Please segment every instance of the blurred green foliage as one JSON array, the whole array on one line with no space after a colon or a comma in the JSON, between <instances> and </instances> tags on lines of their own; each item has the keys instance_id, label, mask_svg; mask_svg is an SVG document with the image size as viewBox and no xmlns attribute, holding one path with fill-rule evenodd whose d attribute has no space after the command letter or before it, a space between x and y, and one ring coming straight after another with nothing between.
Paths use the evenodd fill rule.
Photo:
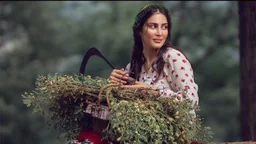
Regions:
<instances>
[{"instance_id":1,"label":"blurred green foliage","mask_svg":"<svg viewBox=\"0 0 256 144\"><path fill-rule=\"evenodd\" d=\"M0 116L0 142L6 144L29 143L47 144L52 143L56 144L65 142L56 140L57 133L47 128L45 124L42 116L33 114L31 109L29 109L23 104L21 95L26 91L30 91L34 89L36 77L40 74L57 73L63 73L67 74L78 73L83 56L86 50L93 46L99 48L102 53L118 68L125 67L130 58L131 49L133 45L132 26L136 14L143 5L154 3L160 3L166 6L170 11L173 26L172 29L172 38L171 42L185 53L190 60L194 68L195 76L195 80L199 86L200 105L201 109L200 114L204 119L206 125L212 127L216 141L236 141L240 140L239 106L239 74L238 17L237 2L233 1L228 2L224 1L204 1L200 2L188 1L163 1L159 2L153 1L145 1L141 2L131 1L124 2L116 1L111 2L105 1L94 2L90 1L66 1L12 2L2 1L0 4ZM108 77L111 71L111 69L104 61L97 57L92 57L87 66L86 73L95 76Z\"/></svg>"}]
</instances>

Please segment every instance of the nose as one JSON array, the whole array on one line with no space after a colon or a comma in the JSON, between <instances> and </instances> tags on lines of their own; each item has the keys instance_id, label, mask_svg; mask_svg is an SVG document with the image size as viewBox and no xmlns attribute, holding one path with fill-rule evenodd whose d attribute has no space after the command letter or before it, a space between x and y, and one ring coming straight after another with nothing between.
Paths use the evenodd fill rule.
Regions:
<instances>
[{"instance_id":1,"label":"nose","mask_svg":"<svg viewBox=\"0 0 256 144\"><path fill-rule=\"evenodd\" d=\"M160 26L157 30L157 35L162 35L162 30Z\"/></svg>"}]
</instances>

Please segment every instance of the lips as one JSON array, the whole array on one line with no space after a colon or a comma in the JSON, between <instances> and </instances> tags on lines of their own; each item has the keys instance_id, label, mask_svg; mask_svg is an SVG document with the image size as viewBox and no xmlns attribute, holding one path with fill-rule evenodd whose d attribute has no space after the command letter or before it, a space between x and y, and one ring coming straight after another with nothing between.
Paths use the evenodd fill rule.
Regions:
<instances>
[{"instance_id":1,"label":"lips","mask_svg":"<svg viewBox=\"0 0 256 144\"><path fill-rule=\"evenodd\" d=\"M155 41L153 42L160 43L162 42L162 39L152 39Z\"/></svg>"}]
</instances>

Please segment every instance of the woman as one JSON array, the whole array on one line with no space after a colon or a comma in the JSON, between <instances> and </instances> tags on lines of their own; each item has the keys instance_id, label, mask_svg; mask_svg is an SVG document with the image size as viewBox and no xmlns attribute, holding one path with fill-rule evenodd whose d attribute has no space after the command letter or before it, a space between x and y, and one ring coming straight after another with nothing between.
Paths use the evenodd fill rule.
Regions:
<instances>
[{"instance_id":1,"label":"woman","mask_svg":"<svg viewBox=\"0 0 256 144\"><path fill-rule=\"evenodd\" d=\"M122 82L122 84L127 84L126 80L130 77L136 79L136 83L133 85L123 85L123 87L136 88L142 87L147 88L151 87L158 89L154 92L158 95L159 91L162 97L170 97L178 94L178 100L183 100L182 94L187 88L187 98L191 99L196 106L198 103L198 97L197 93L198 87L194 80L193 71L191 67L190 63L184 55L179 51L173 48L170 44L170 39L171 21L168 12L166 8L160 5L150 5L142 8L136 17L133 27L134 44L132 53L131 62L127 65L126 69L114 69L111 74L109 79L111 83L117 83ZM73 142L73 144L90 143L90 142L97 143L104 143L102 142L95 142L100 140L100 135L92 131L85 130L78 136L77 140Z\"/></svg>"},{"instance_id":2,"label":"woman","mask_svg":"<svg viewBox=\"0 0 256 144\"><path fill-rule=\"evenodd\" d=\"M158 5L150 5L143 7L137 15L133 26L133 30L134 44L130 63L127 65L126 69L114 69L110 75L109 79L111 83L117 83L122 82L122 84L126 84L127 77L131 77L137 80L134 85L125 85L122 87L137 88L142 87L147 88L151 87L157 89L155 93L159 93L163 97L170 97L176 95L179 100L183 100L185 98L191 100L193 105L197 106L199 101L198 94L198 85L194 81L194 77L193 70L189 61L180 51L171 46L170 42L171 24L171 20L168 11L164 6ZM183 97L182 93L186 91L188 97ZM191 113L196 114L192 110Z\"/></svg>"}]
</instances>

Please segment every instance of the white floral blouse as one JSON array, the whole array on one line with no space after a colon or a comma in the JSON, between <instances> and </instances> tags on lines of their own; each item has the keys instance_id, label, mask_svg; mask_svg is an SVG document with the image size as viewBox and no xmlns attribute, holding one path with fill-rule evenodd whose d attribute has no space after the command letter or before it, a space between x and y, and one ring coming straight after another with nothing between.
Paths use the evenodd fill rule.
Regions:
<instances>
[{"instance_id":1,"label":"white floral blouse","mask_svg":"<svg viewBox=\"0 0 256 144\"><path fill-rule=\"evenodd\" d=\"M189 99L193 101L192 105L198 105L199 100L198 95L198 85L195 83L194 78L193 70L190 63L187 59L181 52L176 49L169 47L163 55L163 60L164 58L165 63L163 71L160 76L158 81L154 83L154 81L157 76L157 72L153 70L152 66L147 73L142 65L142 67L141 72L139 77L139 81L144 82L144 83L149 85L153 88L159 89L162 97L168 97L172 96L177 95L183 100L182 95L181 95L184 90L187 89L187 94ZM126 67L126 71L129 71L130 67L130 62Z\"/></svg>"}]
</instances>

